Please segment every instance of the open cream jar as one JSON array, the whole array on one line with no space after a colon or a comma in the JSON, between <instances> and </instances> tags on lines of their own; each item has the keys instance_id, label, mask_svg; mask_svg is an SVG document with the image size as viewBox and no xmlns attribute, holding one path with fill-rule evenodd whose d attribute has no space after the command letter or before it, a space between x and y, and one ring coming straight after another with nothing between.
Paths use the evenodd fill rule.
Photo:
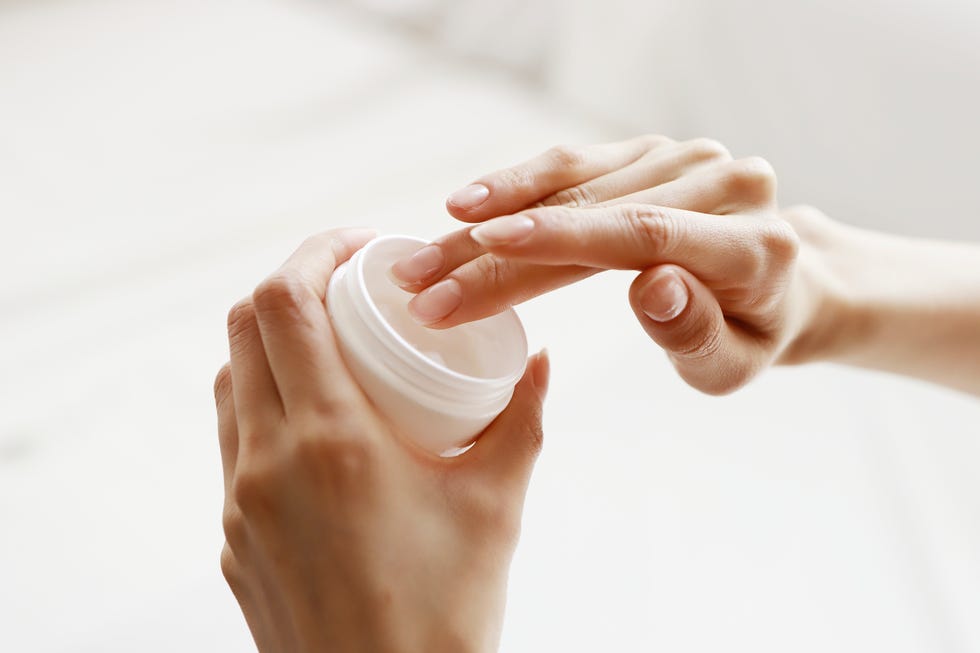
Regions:
<instances>
[{"instance_id":1,"label":"open cream jar","mask_svg":"<svg viewBox=\"0 0 980 653\"><path fill-rule=\"evenodd\" d=\"M385 236L374 239L334 272L327 291L327 306L341 352L351 372L373 403L393 426L425 448L438 454L450 454L469 444L506 407L526 366L527 344L524 328L513 309L488 318L447 329L432 329L415 323L406 307L413 295L396 286L387 273L394 261L410 255L428 242L407 236Z\"/></svg>"}]
</instances>

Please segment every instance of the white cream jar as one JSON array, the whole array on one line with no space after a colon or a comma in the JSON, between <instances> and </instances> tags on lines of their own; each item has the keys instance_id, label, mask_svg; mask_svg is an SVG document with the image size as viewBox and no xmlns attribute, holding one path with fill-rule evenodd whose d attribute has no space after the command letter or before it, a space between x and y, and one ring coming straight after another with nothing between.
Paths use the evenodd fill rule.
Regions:
<instances>
[{"instance_id":1,"label":"white cream jar","mask_svg":"<svg viewBox=\"0 0 980 653\"><path fill-rule=\"evenodd\" d=\"M468 445L506 407L526 366L527 342L522 324L513 309L485 319L438 331L418 324L409 315L407 305L413 295L399 288L389 277L390 265L427 244L424 240L403 236L385 236L374 239L334 272L327 291L327 306L341 352L351 372L373 403L392 425L427 450L446 455Z\"/></svg>"}]
</instances>

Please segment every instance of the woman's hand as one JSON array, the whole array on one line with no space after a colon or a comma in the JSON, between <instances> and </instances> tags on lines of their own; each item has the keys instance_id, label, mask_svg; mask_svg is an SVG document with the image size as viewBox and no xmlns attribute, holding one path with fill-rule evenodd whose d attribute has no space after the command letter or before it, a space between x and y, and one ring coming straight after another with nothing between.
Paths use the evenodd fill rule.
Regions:
<instances>
[{"instance_id":1,"label":"woman's hand","mask_svg":"<svg viewBox=\"0 0 980 653\"><path fill-rule=\"evenodd\" d=\"M641 325L653 340L665 348L682 377L703 392L724 393L738 388L791 347L816 307L816 297L804 289L804 277L797 273L799 238L777 212L775 175L769 163L757 158L734 160L724 147L706 138L679 144L663 137L646 137L582 149L556 148L521 165L488 175L450 197L446 206L456 218L483 224L449 234L392 267L392 273L410 290L419 292L409 306L418 321L440 329L487 316L514 304L610 268L640 270L630 289L629 300Z\"/></svg>"},{"instance_id":2,"label":"woman's hand","mask_svg":"<svg viewBox=\"0 0 980 653\"><path fill-rule=\"evenodd\" d=\"M336 346L324 305L324 294L335 265L345 260L371 237L365 230L340 230L315 236L304 243L285 264L232 309L227 320L231 360L217 375L215 390L225 483L224 529L227 541L221 556L222 569L261 651L495 651L502 619L507 572L518 534L526 486L541 443L541 407L548 380L548 360L540 354L531 360L509 406L466 453L451 459L438 458L406 442L377 414L348 373Z\"/></svg>"}]
</instances>

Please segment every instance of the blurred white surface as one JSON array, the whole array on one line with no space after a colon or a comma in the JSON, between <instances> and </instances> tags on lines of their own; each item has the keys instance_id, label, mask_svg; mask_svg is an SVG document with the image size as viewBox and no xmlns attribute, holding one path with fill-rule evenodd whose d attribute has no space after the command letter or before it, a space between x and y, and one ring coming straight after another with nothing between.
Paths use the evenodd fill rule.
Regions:
<instances>
[{"instance_id":1,"label":"blurred white surface","mask_svg":"<svg viewBox=\"0 0 980 653\"><path fill-rule=\"evenodd\" d=\"M779 174L784 204L814 204L843 221L917 235L980 239L980 197L974 181L980 162L980 4L972 0L790 0L603 0L399 0L350 0L356 4L378 9L425 33L455 53L502 63L533 79L539 87L626 135L652 131L682 138L711 134L742 155L760 154L773 162Z\"/></svg>"},{"instance_id":2,"label":"blurred white surface","mask_svg":"<svg viewBox=\"0 0 980 653\"><path fill-rule=\"evenodd\" d=\"M441 207L444 195L480 172L519 160L556 142L589 142L609 137L611 130L485 66L458 64L416 39L336 5L268 0L71 0L44 2L8 1L0 5L0 266L0 558L0 651L247 651L251 640L218 571L220 475L211 404L211 378L225 358L224 312L311 231L358 222L431 237L453 226ZM625 301L629 275L610 274L529 304L521 309L533 345L549 345L555 362L545 449L529 497L524 534L513 571L504 651L824 651L961 652L980 650L980 405L971 399L913 382L833 367L776 370L745 391L724 399L704 397L684 387L633 321ZM949 127L938 119L907 138L916 142ZM761 129L730 136L750 146ZM699 115L697 130L717 124Z\"/></svg>"}]
</instances>

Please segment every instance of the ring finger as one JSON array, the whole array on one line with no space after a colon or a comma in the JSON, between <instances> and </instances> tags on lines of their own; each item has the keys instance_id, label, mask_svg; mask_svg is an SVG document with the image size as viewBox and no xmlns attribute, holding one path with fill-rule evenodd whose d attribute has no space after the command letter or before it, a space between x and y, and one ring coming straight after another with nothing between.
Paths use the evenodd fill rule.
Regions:
<instances>
[{"instance_id":1,"label":"ring finger","mask_svg":"<svg viewBox=\"0 0 980 653\"><path fill-rule=\"evenodd\" d=\"M537 203L542 206L562 205L574 208L598 204L659 186L690 174L700 168L722 162L731 161L732 157L726 148L716 141L702 138L680 143L675 143L651 150L630 164L606 174L559 191Z\"/></svg>"}]
</instances>

